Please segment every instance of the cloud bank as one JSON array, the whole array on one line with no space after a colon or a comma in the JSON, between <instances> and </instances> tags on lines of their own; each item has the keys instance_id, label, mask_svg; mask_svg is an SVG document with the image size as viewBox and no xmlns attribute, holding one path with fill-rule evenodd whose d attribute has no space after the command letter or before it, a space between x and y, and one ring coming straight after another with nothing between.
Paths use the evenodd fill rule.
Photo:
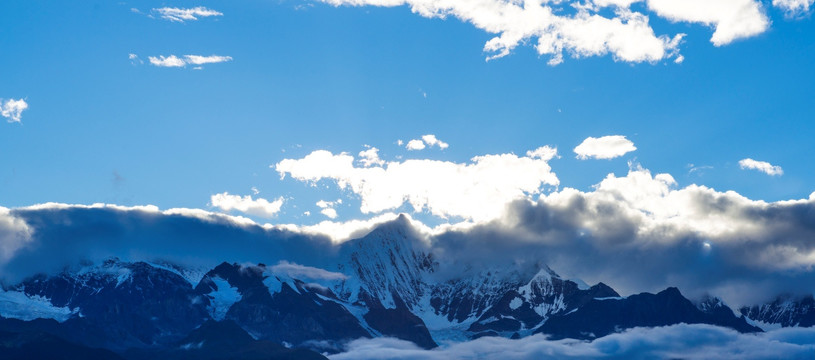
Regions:
<instances>
[{"instance_id":1,"label":"cloud bank","mask_svg":"<svg viewBox=\"0 0 815 360\"><path fill-rule=\"evenodd\" d=\"M741 334L733 330L707 325L692 325L680 324L666 327L648 328L635 328L590 341L565 340L549 341L542 335L535 335L515 340L497 337L485 337L462 343L456 343L430 350L422 349L409 342L390 338L360 339L350 343L345 352L329 356L333 360L398 359L402 360L417 359L482 359L486 360L567 358L574 359L689 359L731 358L746 359L810 359L815 353L815 330L810 328L783 329L763 334Z\"/></svg>"},{"instance_id":2,"label":"cloud bank","mask_svg":"<svg viewBox=\"0 0 815 360\"><path fill-rule=\"evenodd\" d=\"M680 189L669 174L653 174L643 168L633 168L625 177L610 174L591 191L585 192L569 188L543 195L536 201L520 200L509 205L501 219L467 228L438 234L434 242L437 252L458 258L459 263L539 261L566 275L580 278L589 283L604 281L622 293L657 291L669 286L677 286L693 298L712 293L739 305L762 301L781 292L801 294L811 293L813 289L801 285L815 281L815 192L807 199L769 203L748 199L732 191L722 192L695 184Z\"/></svg>"}]
</instances>

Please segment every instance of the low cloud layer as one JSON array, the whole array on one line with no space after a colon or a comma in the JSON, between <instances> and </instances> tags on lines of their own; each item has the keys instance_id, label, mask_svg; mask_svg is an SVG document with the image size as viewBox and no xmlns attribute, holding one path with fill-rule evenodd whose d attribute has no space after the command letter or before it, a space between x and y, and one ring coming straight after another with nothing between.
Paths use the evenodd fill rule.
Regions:
<instances>
[{"instance_id":1,"label":"low cloud layer","mask_svg":"<svg viewBox=\"0 0 815 360\"><path fill-rule=\"evenodd\" d=\"M13 216L8 208L0 207L0 265L4 264L10 260L17 252L20 249L27 245L31 240L32 230L23 219Z\"/></svg>"},{"instance_id":2,"label":"low cloud layer","mask_svg":"<svg viewBox=\"0 0 815 360\"><path fill-rule=\"evenodd\" d=\"M0 116L6 118L8 122L13 123L11 122L21 123L22 112L28 108L27 102L23 99L11 99L5 100L0 97Z\"/></svg>"},{"instance_id":3,"label":"low cloud layer","mask_svg":"<svg viewBox=\"0 0 815 360\"><path fill-rule=\"evenodd\" d=\"M335 247L330 238L310 229L295 231L284 226L259 225L249 219L213 213L198 209L171 209L162 211L153 206L125 207L105 204L75 205L49 203L23 208L0 210L0 285L13 283L37 273L54 273L68 267L78 266L85 261L97 262L112 257L130 261L171 261L179 264L210 269L223 261L273 264L283 261L321 268L330 268L337 264L334 255ZM358 225L357 230L366 228L364 223Z\"/></svg>"},{"instance_id":4,"label":"low cloud layer","mask_svg":"<svg viewBox=\"0 0 815 360\"><path fill-rule=\"evenodd\" d=\"M680 325L652 328L636 328L590 341L567 340L549 341L542 335L535 335L515 340L497 337L486 337L466 342L450 344L433 350L422 349L409 342L390 338L361 339L350 343L345 352L329 356L333 360L398 359L402 360L417 359L427 360L468 359L500 360L509 359L542 359L559 358L582 359L702 359L718 358L759 359L811 359L815 354L815 329L807 328L782 329L763 334L741 334L733 330L707 325Z\"/></svg>"},{"instance_id":5,"label":"low cloud layer","mask_svg":"<svg viewBox=\"0 0 815 360\"><path fill-rule=\"evenodd\" d=\"M517 199L540 193L544 185L556 186L560 183L548 163L556 154L556 150L547 146L528 152L526 156L511 154L486 155L474 157L467 164L423 159L419 160L391 161L375 165L372 161L361 167L355 166L355 157L346 153L335 154L324 150L315 151L300 159L285 159L271 166L284 177L288 175L297 180L313 183L323 180L335 181L340 189L348 189L361 197L361 212L366 213L376 213L400 208L407 203L416 211L428 210L432 214L442 217L459 217L472 220L481 221L495 218L500 215L503 205ZM363 162L371 158L363 157Z\"/></svg>"},{"instance_id":6,"label":"low cloud layer","mask_svg":"<svg viewBox=\"0 0 815 360\"><path fill-rule=\"evenodd\" d=\"M590 137L587 138L573 150L577 155L577 159L610 159L622 156L637 149L631 141L620 135L611 135L598 138Z\"/></svg>"}]
</instances>

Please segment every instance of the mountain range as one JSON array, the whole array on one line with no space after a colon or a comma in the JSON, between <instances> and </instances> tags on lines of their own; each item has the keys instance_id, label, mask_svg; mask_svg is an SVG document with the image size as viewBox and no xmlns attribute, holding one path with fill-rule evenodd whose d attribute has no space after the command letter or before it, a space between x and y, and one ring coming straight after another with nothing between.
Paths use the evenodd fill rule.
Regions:
<instances>
[{"instance_id":1,"label":"mountain range","mask_svg":"<svg viewBox=\"0 0 815 360\"><path fill-rule=\"evenodd\" d=\"M773 302L733 310L716 297L691 301L673 286L660 292L622 296L604 282L589 286L577 280L563 278L544 264L516 264L480 266L463 265L459 274L441 273L435 254L428 252L412 229L410 222L404 216L380 225L365 236L338 245L338 263L326 269L282 261L274 265L259 263L222 263L208 270L164 262L126 261L114 257L100 263L89 263L54 274L40 274L5 287L0 294L0 350L10 358L53 357L54 353L68 359L227 359L320 359L329 354L340 352L349 341L360 338L391 337L408 340L427 350L451 342L490 336L518 338L541 333L552 339L568 338L590 340L630 328L664 326L682 323L719 325L744 333L762 332L767 326L812 326L815 322L815 300L782 296Z\"/></svg>"}]
</instances>

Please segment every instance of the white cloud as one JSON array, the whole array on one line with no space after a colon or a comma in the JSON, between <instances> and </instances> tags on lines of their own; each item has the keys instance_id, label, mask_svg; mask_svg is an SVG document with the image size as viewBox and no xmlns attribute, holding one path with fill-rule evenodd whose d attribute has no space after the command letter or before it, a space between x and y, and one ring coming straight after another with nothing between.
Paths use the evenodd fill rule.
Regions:
<instances>
[{"instance_id":1,"label":"white cloud","mask_svg":"<svg viewBox=\"0 0 815 360\"><path fill-rule=\"evenodd\" d=\"M596 359L600 358L617 359L661 359L678 358L691 360L716 358L727 359L735 358L751 360L764 359L810 359L815 351L815 329L809 328L782 329L760 334L741 334L731 329L701 324L680 324L670 326L650 328L635 328L589 341L568 339L552 341L539 334L515 340L499 337L483 337L472 341L453 343L435 349L425 350L408 341L389 338L359 339L348 344L345 352L328 356L332 360L398 359L402 360L417 359L429 360L466 359L500 360L509 359Z\"/></svg>"},{"instance_id":2,"label":"white cloud","mask_svg":"<svg viewBox=\"0 0 815 360\"><path fill-rule=\"evenodd\" d=\"M164 19L176 22L193 21L198 20L199 17L223 16L223 13L200 6L193 8L170 8L172 7L156 8L152 9L152 11L157 13Z\"/></svg>"},{"instance_id":3,"label":"white cloud","mask_svg":"<svg viewBox=\"0 0 815 360\"><path fill-rule=\"evenodd\" d=\"M337 218L338 215L336 210L333 208L325 208L320 211L321 213L322 214L331 219L333 219Z\"/></svg>"},{"instance_id":4,"label":"white cloud","mask_svg":"<svg viewBox=\"0 0 815 360\"><path fill-rule=\"evenodd\" d=\"M186 64L201 65L205 64L226 62L233 60L232 56L225 56L213 55L209 56L193 55L186 55L184 56Z\"/></svg>"},{"instance_id":5,"label":"white cloud","mask_svg":"<svg viewBox=\"0 0 815 360\"><path fill-rule=\"evenodd\" d=\"M378 153L379 149L375 147L371 147L366 150L359 152L360 159L359 161L365 166L367 167L375 165L380 166L384 164L384 161L380 159Z\"/></svg>"},{"instance_id":6,"label":"white cloud","mask_svg":"<svg viewBox=\"0 0 815 360\"><path fill-rule=\"evenodd\" d=\"M566 55L578 58L611 54L615 60L630 62L654 62L672 58L679 64L685 59L679 52L679 45L685 34L657 35L650 24L651 16L677 22L702 24L714 28L710 41L716 46L726 45L736 40L751 37L766 31L771 25L761 1L755 0L601 0L587 1L565 0L524 1L490 0L473 1L465 0L322 0L336 6L373 6L392 7L406 5L415 13L427 18L440 18L455 17L496 36L483 46L490 59L505 56L520 44L533 44L539 54L551 56L549 64L560 64ZM807 12L814 0L773 0L773 5L792 14ZM644 10L633 11L632 4L644 3ZM611 6L612 12L603 10Z\"/></svg>"},{"instance_id":7,"label":"white cloud","mask_svg":"<svg viewBox=\"0 0 815 360\"><path fill-rule=\"evenodd\" d=\"M301 159L286 159L272 166L284 177L288 174L300 181L316 182L323 179L335 180L340 188L350 190L362 197L361 209L362 213L373 213L397 209L408 202L417 213L425 209L438 216L444 217L455 216L475 220L487 220L497 217L503 211L503 205L513 200L540 193L543 185L558 186L559 182L548 163L555 151L548 147L531 151L526 157L513 154L486 155L473 157L469 163L458 163L425 159L386 162L383 166L361 167L354 166L354 157L346 153L336 154L323 150L315 151Z\"/></svg>"},{"instance_id":8,"label":"white cloud","mask_svg":"<svg viewBox=\"0 0 815 360\"><path fill-rule=\"evenodd\" d=\"M802 14L808 13L815 0L773 0L772 5L781 9L785 11L788 16L796 16Z\"/></svg>"},{"instance_id":9,"label":"white cloud","mask_svg":"<svg viewBox=\"0 0 815 360\"><path fill-rule=\"evenodd\" d=\"M130 53L129 55L128 53L128 57L131 62L131 64L136 65L140 65L144 63L143 60L141 60L137 54Z\"/></svg>"},{"instance_id":10,"label":"white cloud","mask_svg":"<svg viewBox=\"0 0 815 360\"><path fill-rule=\"evenodd\" d=\"M409 150L422 150L426 148L426 146L422 140L418 139L412 139L414 140L410 140L405 147Z\"/></svg>"},{"instance_id":11,"label":"white cloud","mask_svg":"<svg viewBox=\"0 0 815 360\"><path fill-rule=\"evenodd\" d=\"M184 67L187 65L199 65L232 61L234 59L230 56L210 55L211 56L191 55L184 55L182 58L175 55L166 56L160 55L157 57L151 56L147 57L151 65L162 67ZM200 69L200 67L195 67L195 69Z\"/></svg>"},{"instance_id":12,"label":"white cloud","mask_svg":"<svg viewBox=\"0 0 815 360\"><path fill-rule=\"evenodd\" d=\"M266 218L274 217L280 210L285 200L281 197L270 202L268 200L261 198L254 199L248 195L242 197L238 195L231 195L226 192L217 194L211 196L211 205L219 208L224 211L232 211L234 210L248 214Z\"/></svg>"},{"instance_id":13,"label":"white cloud","mask_svg":"<svg viewBox=\"0 0 815 360\"><path fill-rule=\"evenodd\" d=\"M783 175L783 170L780 166L776 166L764 161L758 161L750 158L746 158L739 161L740 169L746 169L757 170L771 176L778 176Z\"/></svg>"},{"instance_id":14,"label":"white cloud","mask_svg":"<svg viewBox=\"0 0 815 360\"><path fill-rule=\"evenodd\" d=\"M589 137L576 147L574 149L578 159L587 159L591 158L598 159L610 159L622 156L627 153L636 150L634 144L624 136L618 135L612 135L610 136L604 136L599 138Z\"/></svg>"},{"instance_id":15,"label":"white cloud","mask_svg":"<svg viewBox=\"0 0 815 360\"><path fill-rule=\"evenodd\" d=\"M171 55L167 57L160 55L157 57L149 56L148 59L151 64L155 66L164 67L182 67L186 66L186 62L180 58L174 55Z\"/></svg>"},{"instance_id":16,"label":"white cloud","mask_svg":"<svg viewBox=\"0 0 815 360\"><path fill-rule=\"evenodd\" d=\"M626 9L618 9L611 18L602 16L590 6L585 6L578 2L552 1L515 1L493 0L476 1L458 0L323 0L328 3L337 6L383 6L390 7L406 5L415 13L428 18L444 18L452 16L472 24L476 27L497 36L485 43L484 51L490 54L488 60L508 55L518 44L529 43L534 44L538 54L551 56L549 63L554 65L562 62L566 54L576 58L611 54L617 60L628 62L654 62L677 56L679 43L683 35L668 36L664 35L657 36L649 24L649 19L646 15ZM573 8L571 13L564 9Z\"/></svg>"},{"instance_id":17,"label":"white cloud","mask_svg":"<svg viewBox=\"0 0 815 360\"><path fill-rule=\"evenodd\" d=\"M432 134L422 135L422 140L430 147L437 146L441 149L445 149L449 147L449 144L446 143L436 138L436 136Z\"/></svg>"},{"instance_id":18,"label":"white cloud","mask_svg":"<svg viewBox=\"0 0 815 360\"><path fill-rule=\"evenodd\" d=\"M334 206L338 204L342 204L342 199L337 199L339 200L328 202L330 201L321 200L316 203L317 206L322 209L320 213L331 219L335 219L338 215L336 209L335 211Z\"/></svg>"},{"instance_id":19,"label":"white cloud","mask_svg":"<svg viewBox=\"0 0 815 360\"><path fill-rule=\"evenodd\" d=\"M725 45L739 39L751 37L764 32L769 28L770 23L763 11L761 3L755 0L647 0L648 7L658 15L671 21L682 22L700 23L716 27L710 40L714 45L719 46Z\"/></svg>"},{"instance_id":20,"label":"white cloud","mask_svg":"<svg viewBox=\"0 0 815 360\"><path fill-rule=\"evenodd\" d=\"M21 122L21 118L22 112L28 108L27 102L23 99L9 99L3 102L3 99L0 99L0 115L6 118L8 122Z\"/></svg>"},{"instance_id":21,"label":"white cloud","mask_svg":"<svg viewBox=\"0 0 815 360\"><path fill-rule=\"evenodd\" d=\"M438 139L434 134L423 135L420 139L416 139L410 140L406 145L407 150L422 150L427 147L431 147L436 146L443 150L449 147L449 144L442 141ZM400 139L397 143L401 146L403 142Z\"/></svg>"}]
</instances>

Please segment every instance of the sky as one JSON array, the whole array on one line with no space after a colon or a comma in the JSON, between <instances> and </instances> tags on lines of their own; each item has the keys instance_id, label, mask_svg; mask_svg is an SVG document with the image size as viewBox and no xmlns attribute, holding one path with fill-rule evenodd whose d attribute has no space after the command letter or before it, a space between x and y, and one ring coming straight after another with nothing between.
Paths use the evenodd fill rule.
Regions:
<instances>
[{"instance_id":1,"label":"sky","mask_svg":"<svg viewBox=\"0 0 815 360\"><path fill-rule=\"evenodd\" d=\"M317 203L334 201L335 221L367 218L377 213L361 211L361 196L326 179L314 184L281 175L274 166L287 159L301 159L319 149L361 158L359 152L375 147L382 161L433 160L464 164L482 155L518 154L549 145L559 153L548 163L559 182L540 186L543 193L566 187L588 191L608 174L625 175L633 162L656 173L670 173L680 188L695 183L765 201L807 198L815 189L815 170L811 165L815 82L813 29L807 1L721 1L720 9L673 5L671 1L595 1L579 11L571 1L536 6L558 16L544 31L534 7L501 17L488 14L499 2L485 1L486 15L479 15L463 1L446 9L441 2L334 1L85 2L81 4L6 0L0 7L0 78L4 112L10 100L25 102L25 110L5 113L0 129L0 204L12 208L42 203L155 205L162 209L185 207L242 214L213 205L212 196L218 194L265 199L273 207L246 215L263 222L309 224L331 219ZM581 158L572 150L589 137L620 136L634 145L610 159ZM539 51L539 33L560 38L560 56ZM408 142L431 134L448 146L408 150ZM771 174L739 165L744 158L768 163L784 171ZM426 207L414 214L432 224L465 219L438 218ZM615 31L611 19L646 25ZM579 34L600 34L612 39L597 46L596 39ZM408 204L391 210L415 212ZM491 52L488 45L507 42Z\"/></svg>"},{"instance_id":2,"label":"sky","mask_svg":"<svg viewBox=\"0 0 815 360\"><path fill-rule=\"evenodd\" d=\"M290 231L344 241L403 212L442 249L468 248L460 257L536 255L559 271L593 282L612 276L615 288L626 293L676 286L733 295L758 284L772 291L802 290L799 282L815 279L815 172L810 155L815 153L815 68L813 0L599 0L585 1L417 0L48 2L11 0L0 3L0 236L0 267L32 256L37 233L55 233L42 225L49 211L127 214L135 219L146 213L233 222L260 231ZM92 228L103 221L84 216L76 222ZM645 272L630 265L642 260L659 271ZM580 269L587 260L599 265L594 269Z\"/></svg>"}]
</instances>

